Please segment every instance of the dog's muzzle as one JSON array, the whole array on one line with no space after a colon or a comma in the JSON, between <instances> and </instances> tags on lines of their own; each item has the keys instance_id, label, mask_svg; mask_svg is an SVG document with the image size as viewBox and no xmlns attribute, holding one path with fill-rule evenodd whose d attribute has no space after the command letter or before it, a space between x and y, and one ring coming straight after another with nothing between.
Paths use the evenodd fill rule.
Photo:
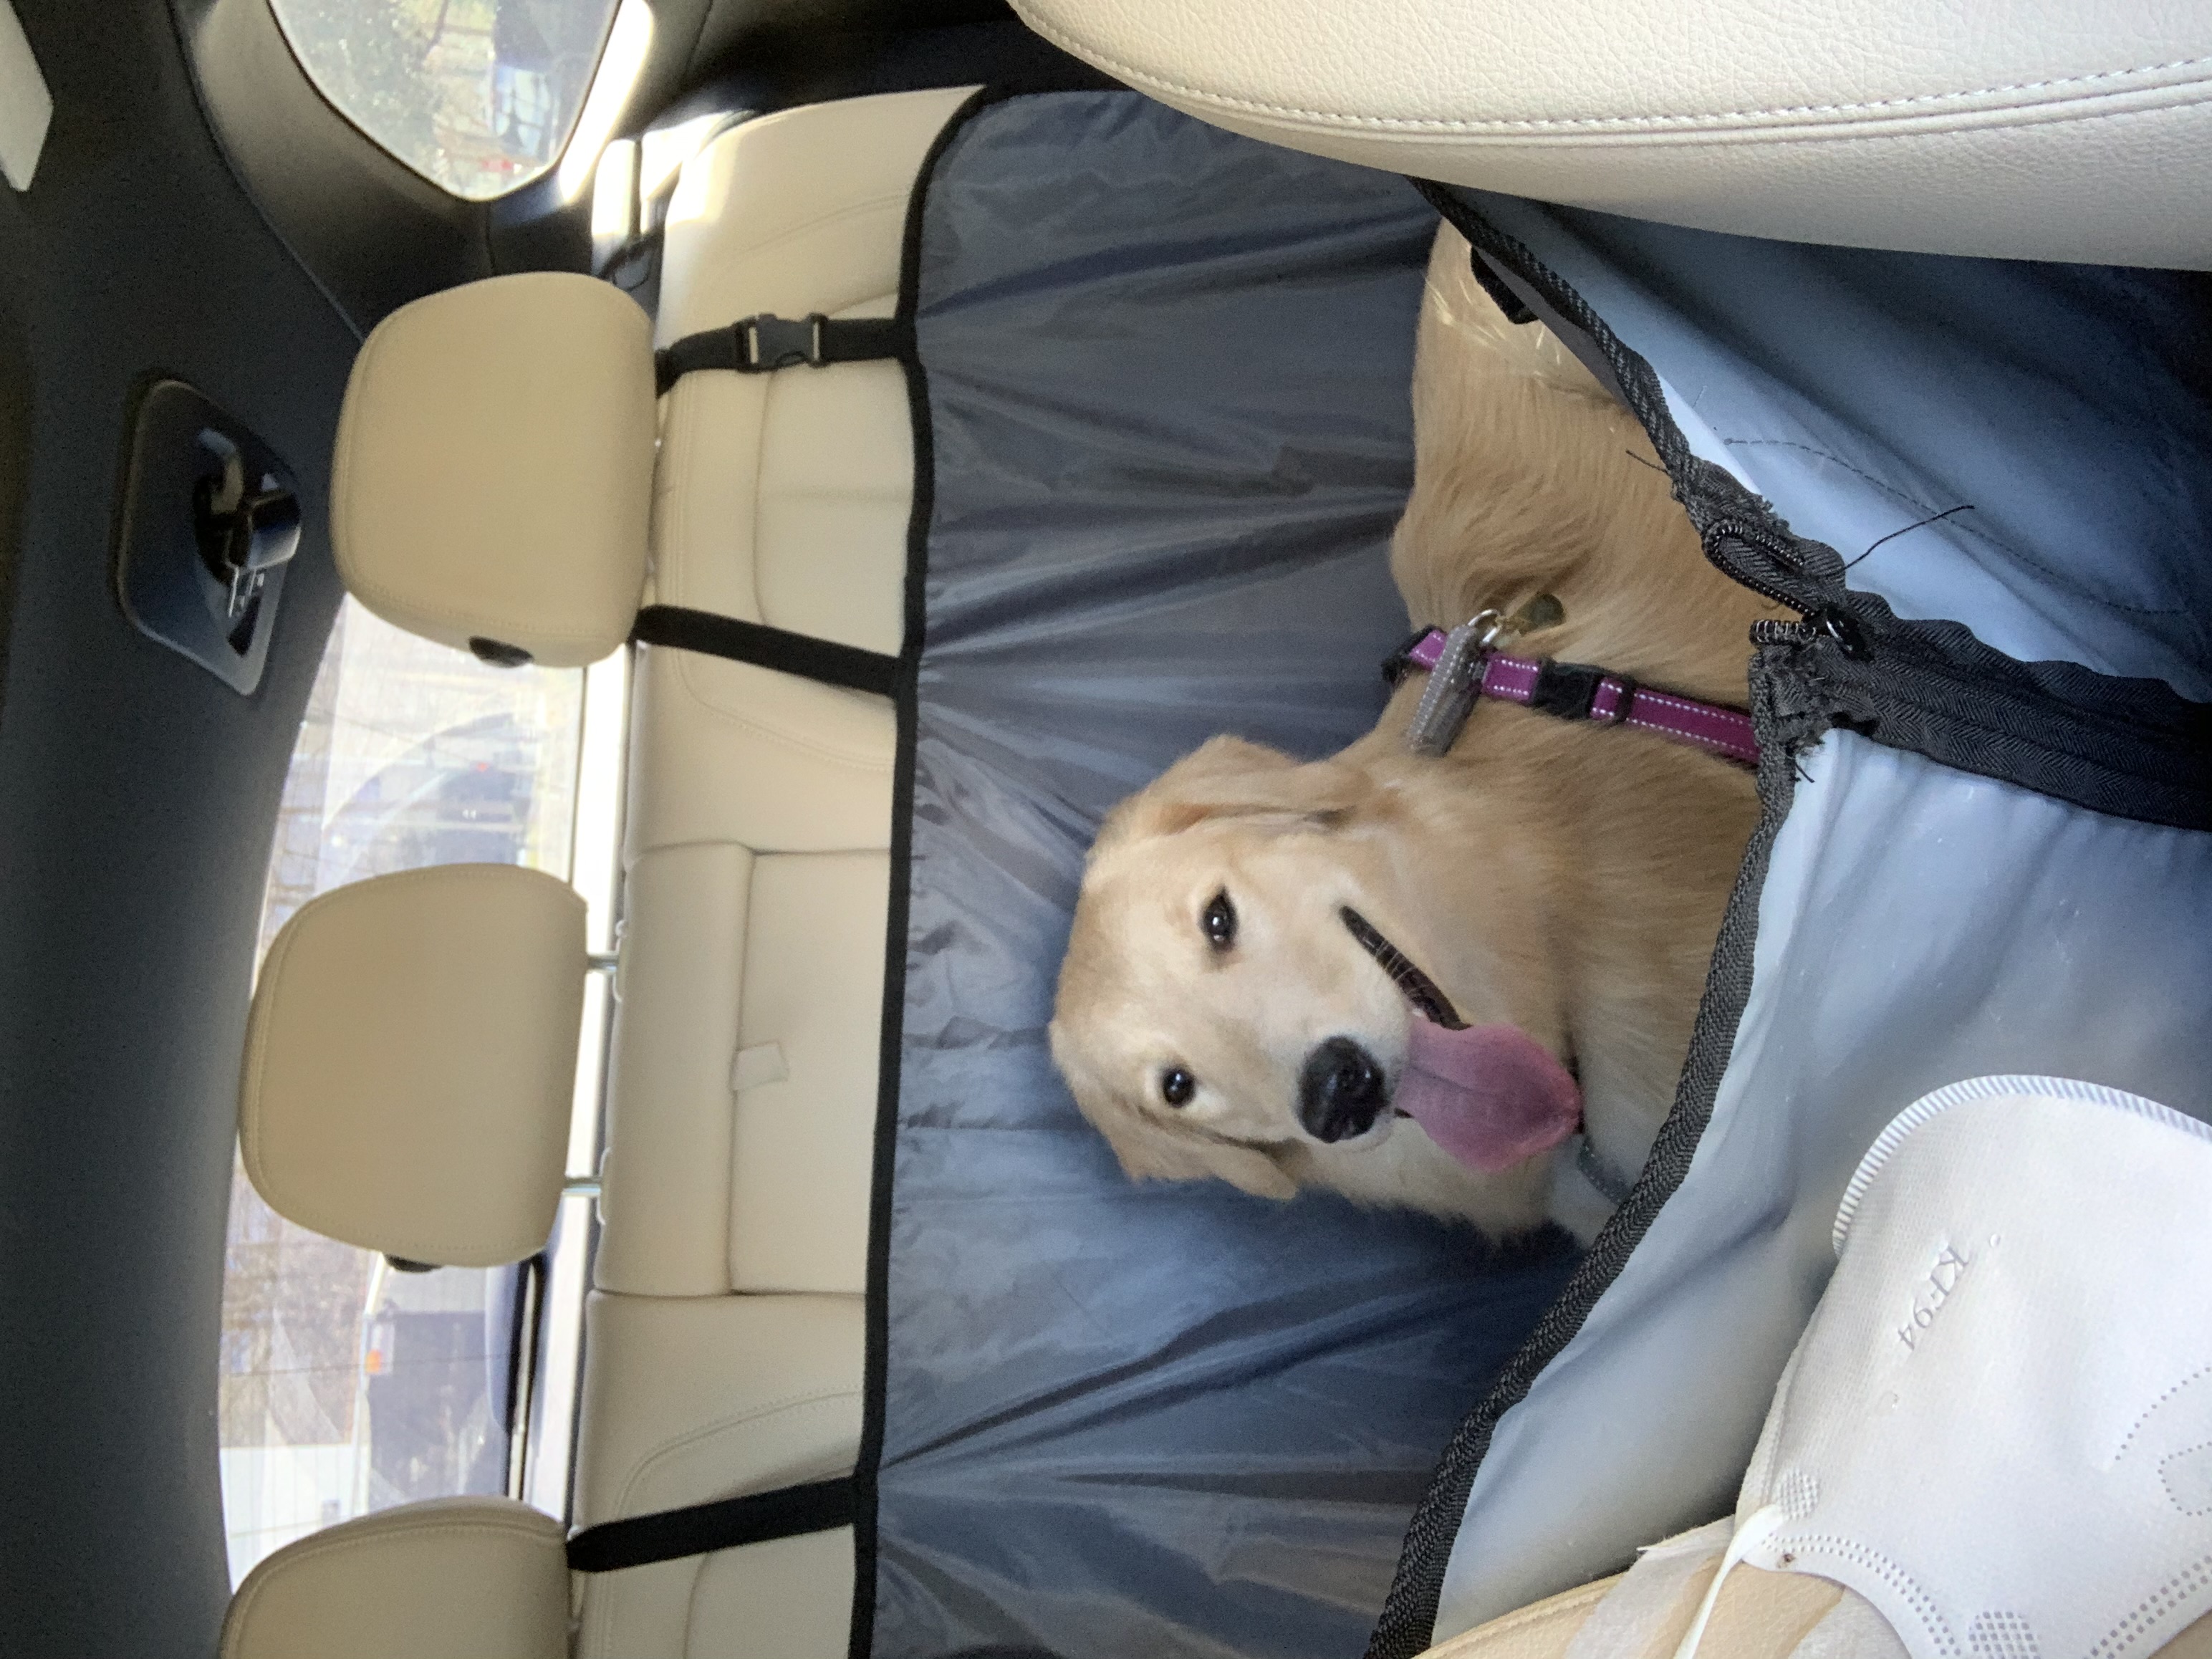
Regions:
<instances>
[{"instance_id":1,"label":"dog's muzzle","mask_svg":"<svg viewBox=\"0 0 2212 1659\"><path fill-rule=\"evenodd\" d=\"M1340 1035L1323 1041L1308 1056L1300 1073L1297 1114L1301 1125L1319 1140L1331 1144L1365 1133L1371 1129L1389 1103L1387 1082L1382 1067L1360 1043Z\"/></svg>"}]
</instances>

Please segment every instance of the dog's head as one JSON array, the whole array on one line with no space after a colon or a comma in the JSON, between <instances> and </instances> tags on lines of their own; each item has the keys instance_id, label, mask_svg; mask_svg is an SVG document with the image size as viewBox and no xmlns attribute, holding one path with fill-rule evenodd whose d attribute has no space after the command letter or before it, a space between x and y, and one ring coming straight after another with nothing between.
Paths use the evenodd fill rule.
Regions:
<instances>
[{"instance_id":1,"label":"dog's head","mask_svg":"<svg viewBox=\"0 0 2212 1659\"><path fill-rule=\"evenodd\" d=\"M1307 763L1227 736L1208 743L1115 809L1103 826L1085 871L1051 1026L1052 1051L1079 1105L1134 1176L1220 1177L1259 1195L1288 1197L1315 1157L1375 1146L1394 1132L1391 1091L1405 1060L1410 1016L1407 996L1346 923L1346 910L1389 923L1404 908L1395 885L1391 811L1363 771L1336 760Z\"/></svg>"}]
</instances>

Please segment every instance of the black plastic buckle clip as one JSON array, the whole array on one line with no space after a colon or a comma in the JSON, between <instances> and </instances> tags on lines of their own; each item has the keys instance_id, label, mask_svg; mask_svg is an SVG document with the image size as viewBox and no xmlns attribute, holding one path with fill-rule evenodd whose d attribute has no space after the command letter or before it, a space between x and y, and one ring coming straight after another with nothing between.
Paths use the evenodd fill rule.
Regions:
<instances>
[{"instance_id":1,"label":"black plastic buckle clip","mask_svg":"<svg viewBox=\"0 0 2212 1659\"><path fill-rule=\"evenodd\" d=\"M1426 627L1415 629L1397 649L1383 660L1381 665L1382 677L1387 686L1395 689L1415 667L1411 653L1435 629Z\"/></svg>"},{"instance_id":2,"label":"black plastic buckle clip","mask_svg":"<svg viewBox=\"0 0 2212 1659\"><path fill-rule=\"evenodd\" d=\"M1589 665L1562 663L1547 659L1543 660L1529 697L1529 706L1538 711L1570 720L1589 720L1606 726L1620 725L1628 720L1633 701L1641 688L1632 677ZM1595 713L1595 700L1607 680L1618 687L1614 705L1609 714L1601 719Z\"/></svg>"},{"instance_id":3,"label":"black plastic buckle clip","mask_svg":"<svg viewBox=\"0 0 2212 1659\"><path fill-rule=\"evenodd\" d=\"M735 327L739 347L738 367L744 373L764 373L803 364L817 368L823 364L823 326L827 318L817 312L798 320L763 313L741 320Z\"/></svg>"}]
</instances>

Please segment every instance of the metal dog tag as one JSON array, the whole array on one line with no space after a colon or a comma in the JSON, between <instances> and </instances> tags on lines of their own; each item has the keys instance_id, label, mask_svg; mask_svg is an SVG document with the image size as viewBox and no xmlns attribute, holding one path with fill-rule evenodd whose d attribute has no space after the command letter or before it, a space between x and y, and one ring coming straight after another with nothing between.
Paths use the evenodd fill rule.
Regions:
<instances>
[{"instance_id":1,"label":"metal dog tag","mask_svg":"<svg viewBox=\"0 0 2212 1659\"><path fill-rule=\"evenodd\" d=\"M1490 645L1501 629L1496 612L1486 611L1449 631L1407 732L1407 745L1412 753L1434 757L1447 754L1463 727L1478 696L1485 658Z\"/></svg>"},{"instance_id":2,"label":"metal dog tag","mask_svg":"<svg viewBox=\"0 0 2212 1659\"><path fill-rule=\"evenodd\" d=\"M1556 597L1547 592L1534 596L1508 620L1494 609L1484 611L1449 633L1407 736L1409 751L1431 757L1444 756L1455 742L1480 696L1486 658L1522 634L1554 627L1565 619L1564 607Z\"/></svg>"}]
</instances>

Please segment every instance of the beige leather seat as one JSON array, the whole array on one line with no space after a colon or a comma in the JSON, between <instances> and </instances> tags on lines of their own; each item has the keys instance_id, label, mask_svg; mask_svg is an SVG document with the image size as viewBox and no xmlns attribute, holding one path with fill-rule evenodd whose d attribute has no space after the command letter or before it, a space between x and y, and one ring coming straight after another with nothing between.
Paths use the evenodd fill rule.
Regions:
<instances>
[{"instance_id":1,"label":"beige leather seat","mask_svg":"<svg viewBox=\"0 0 2212 1659\"><path fill-rule=\"evenodd\" d=\"M281 1214L343 1241L428 1266L487 1266L522 1259L544 1246L562 1182L586 960L583 903L565 883L512 866L434 866L336 889L300 909L273 943L255 992L240 1085L242 1160L258 1190ZM599 1296L592 1309L592 1468L609 1472L604 1516L646 1513L818 1478L851 1467L862 1345L855 1297L789 1295L657 1297ZM229 1653L416 1651L534 1654L566 1651L569 1604L561 1524L516 1504L414 1505L317 1534L275 1555L240 1589ZM686 1638L691 1623L732 1643L774 1633L779 1654L842 1651L850 1606L850 1534L802 1537L608 1575L585 1595L586 1627L598 1650L640 1653L714 1650ZM452 1649L399 1639L459 1595L467 1577L409 1577L452 1547L483 1581L474 1594L520 1596L548 1537L556 1573L552 1648L544 1647L539 1590L502 1612L474 1607ZM361 1647L289 1647L296 1633L368 1602L384 1608Z\"/></svg>"},{"instance_id":2,"label":"beige leather seat","mask_svg":"<svg viewBox=\"0 0 2212 1659\"><path fill-rule=\"evenodd\" d=\"M833 1475L852 1468L860 1437L866 1263L885 959L895 713L887 701L739 662L641 647L634 669L622 934L596 1285L588 1304L574 1517L581 1526ZM588 662L619 644L641 603L678 605L888 653L900 649L914 462L904 374L895 362L685 376L654 409L647 319L617 289L577 276L501 277L429 297L389 318L362 349L341 428L333 523L341 573L362 602L405 628L492 656L520 651L544 664ZM882 316L895 310L906 208L921 160L965 90L876 97L791 111L731 130L687 165L667 216L658 343L757 314ZM843 1653L853 1591L850 1531L818 1534L587 1577L580 1589L580 1656Z\"/></svg>"},{"instance_id":3,"label":"beige leather seat","mask_svg":"<svg viewBox=\"0 0 2212 1659\"><path fill-rule=\"evenodd\" d=\"M1197 7L1183 0L1014 0L1037 32L1140 90L1211 123L1297 149L1453 183L1733 233L1828 243L1996 257L2212 269L2212 208L2202 187L2202 161L2212 133L2212 8L2149 0L2008 0L1984 6L1930 6L1923 0L1856 0L1845 6L1778 5L1771 0L1704 0L1661 11L1623 0L1224 0Z\"/></svg>"}]
</instances>

